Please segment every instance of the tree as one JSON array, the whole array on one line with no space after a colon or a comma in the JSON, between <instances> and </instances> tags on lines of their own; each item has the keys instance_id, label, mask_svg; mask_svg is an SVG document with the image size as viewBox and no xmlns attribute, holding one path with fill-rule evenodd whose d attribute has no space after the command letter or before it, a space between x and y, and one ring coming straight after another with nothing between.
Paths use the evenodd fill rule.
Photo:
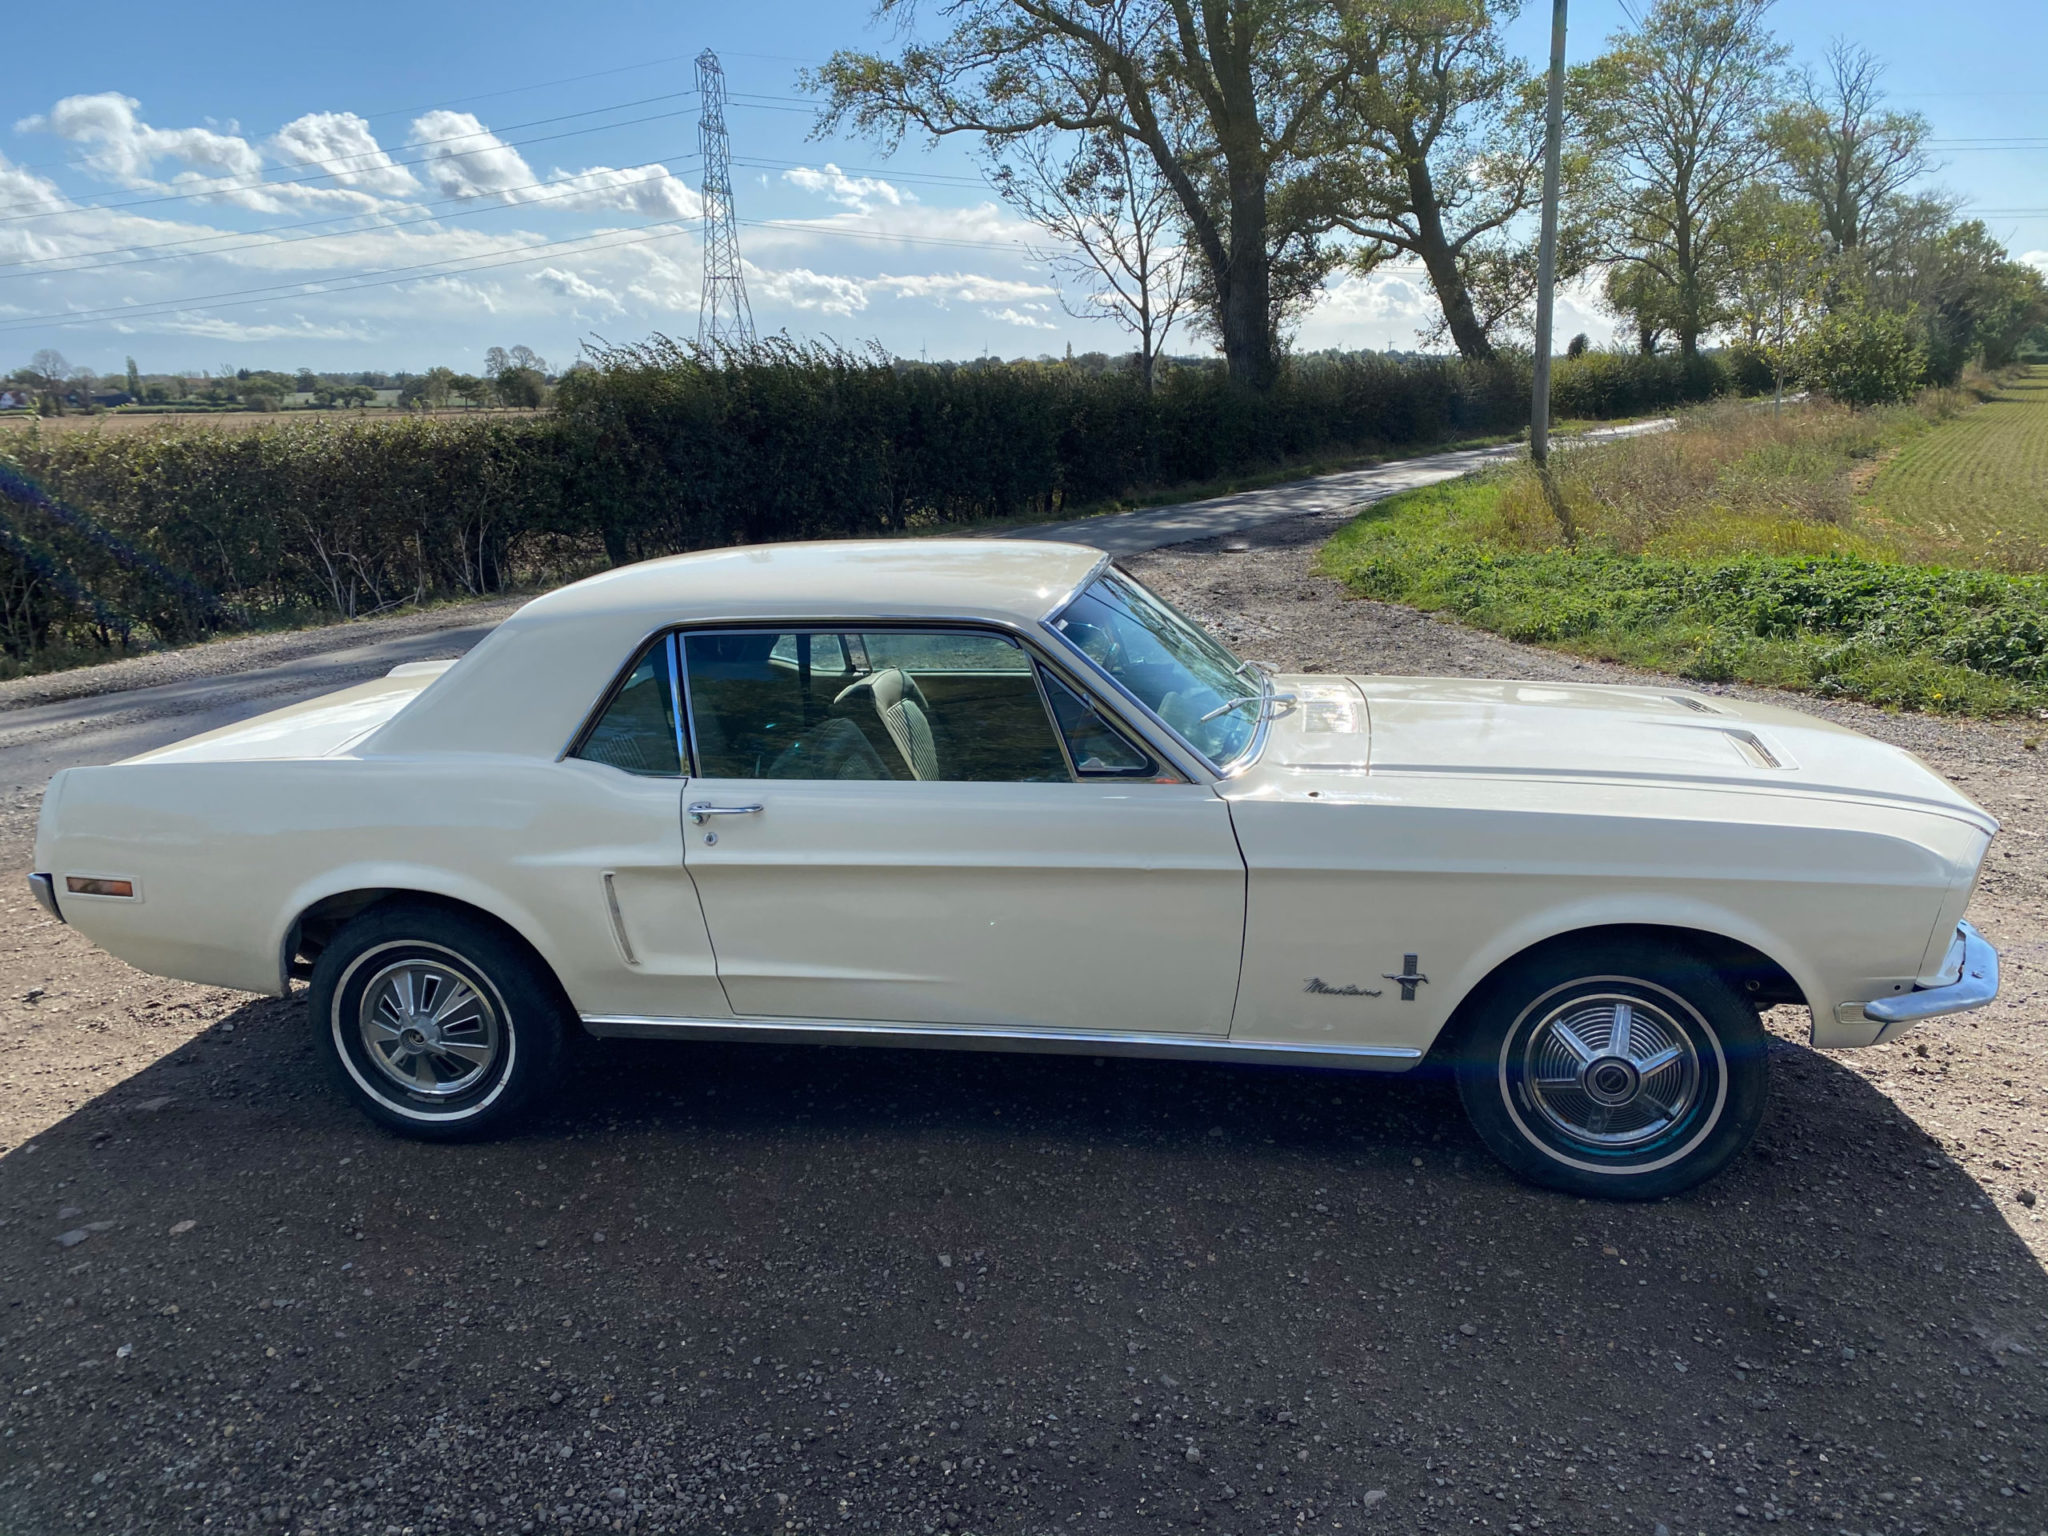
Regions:
<instances>
[{"instance_id":1,"label":"tree","mask_svg":"<svg viewBox=\"0 0 2048 1536\"><path fill-rule=\"evenodd\" d=\"M1732 259L1727 301L1728 319L1739 331L1741 346L1761 359L1772 375L1774 402L1781 402L1785 381L1797 372L1800 353L1809 332L1824 310L1823 296L1830 269L1829 240L1814 204L1790 198L1773 186L1761 182L1743 191L1730 211L1728 226Z\"/></svg>"},{"instance_id":2,"label":"tree","mask_svg":"<svg viewBox=\"0 0 2048 1536\"><path fill-rule=\"evenodd\" d=\"M487 349L482 376L489 380L494 380L511 366L506 349L500 346L494 346Z\"/></svg>"},{"instance_id":3,"label":"tree","mask_svg":"<svg viewBox=\"0 0 2048 1536\"><path fill-rule=\"evenodd\" d=\"M1179 204L1154 162L1126 137L1099 132L1078 136L1051 130L1012 141L1010 156L993 169L990 177L1000 194L1031 220L1065 243L1066 249L1049 256L1049 263L1062 277L1084 283L1088 292L1076 308L1062 289L1061 302L1076 319L1108 319L1137 338L1142 383L1148 394L1153 388L1157 358L1191 297L1191 266L1175 237L1179 220Z\"/></svg>"},{"instance_id":4,"label":"tree","mask_svg":"<svg viewBox=\"0 0 2048 1536\"><path fill-rule=\"evenodd\" d=\"M502 405L514 408L537 408L544 402L544 377L534 369L509 365L491 381L491 390Z\"/></svg>"},{"instance_id":5,"label":"tree","mask_svg":"<svg viewBox=\"0 0 2048 1536\"><path fill-rule=\"evenodd\" d=\"M1814 203L1820 224L1839 252L1861 248L1880 209L1930 166L1922 147L1930 127L1920 114L1882 111L1882 64L1861 47L1838 39L1828 48L1824 81L1807 72L1797 77L1796 98L1770 115L1767 132L1788 189Z\"/></svg>"},{"instance_id":6,"label":"tree","mask_svg":"<svg viewBox=\"0 0 2048 1536\"><path fill-rule=\"evenodd\" d=\"M1918 388L1927 364L1924 348L1908 316L1898 311L1876 310L1854 302L1829 314L1818 324L1802 349L1802 368L1808 378L1832 398L1855 407L1904 401Z\"/></svg>"},{"instance_id":7,"label":"tree","mask_svg":"<svg viewBox=\"0 0 2048 1536\"><path fill-rule=\"evenodd\" d=\"M131 356L125 359L126 367L125 385L127 393L134 399L140 399L142 394L142 384L135 359Z\"/></svg>"},{"instance_id":8,"label":"tree","mask_svg":"<svg viewBox=\"0 0 2048 1536\"><path fill-rule=\"evenodd\" d=\"M1912 316L1921 333L1928 383L1953 384L1967 364L1981 356L1991 367L2007 359L2032 322L2026 318L2043 293L2035 270L2013 260L1981 221L1956 221L1953 202L1938 196L1892 198L1871 221L1869 239L1844 266L1840 284L1845 301Z\"/></svg>"},{"instance_id":9,"label":"tree","mask_svg":"<svg viewBox=\"0 0 2048 1536\"><path fill-rule=\"evenodd\" d=\"M825 97L814 132L821 135L845 124L892 149L913 128L934 138L974 134L996 158L1015 141L1051 129L1127 140L1171 189L1200 268L1198 289L1234 380L1263 389L1277 376L1279 330L1289 305L1314 292L1335 258L1318 241L1331 227L1325 173L1356 151L1345 135L1358 68L1350 37L1351 3L1328 0L951 0L944 11L952 30L934 42L910 41L894 59L842 50L802 82ZM916 0L880 0L876 17L910 27Z\"/></svg>"},{"instance_id":10,"label":"tree","mask_svg":"<svg viewBox=\"0 0 2048 1536\"><path fill-rule=\"evenodd\" d=\"M1496 0L1427 0L1378 13L1360 25L1359 139L1367 153L1354 157L1340 180L1338 223L1367 242L1349 260L1362 273L1393 257L1411 256L1424 267L1441 310L1440 329L1466 358L1485 360L1495 356L1495 333L1533 301L1536 275L1535 251L1510 228L1541 197L1542 109L1520 64L1506 54L1497 29L1516 7ZM1560 277L1567 281L1583 269L1583 241L1570 221L1560 233Z\"/></svg>"},{"instance_id":11,"label":"tree","mask_svg":"<svg viewBox=\"0 0 2048 1536\"><path fill-rule=\"evenodd\" d=\"M1635 322L1640 338L1671 329L1684 356L1695 355L1701 336L1723 319L1731 256L1725 223L1737 196L1771 166L1774 154L1762 126L1779 101L1780 68L1787 53L1763 24L1770 0L1659 0L1635 27L1610 38L1610 52L1579 73L1574 90L1605 185L1601 200L1602 254L1615 265L1608 282L1608 300Z\"/></svg>"},{"instance_id":12,"label":"tree","mask_svg":"<svg viewBox=\"0 0 2048 1536\"><path fill-rule=\"evenodd\" d=\"M478 399L484 397L487 387L484 380L472 375L460 374L451 376L448 381L449 390L454 395L461 398L467 406L473 406Z\"/></svg>"},{"instance_id":13,"label":"tree","mask_svg":"<svg viewBox=\"0 0 2048 1536\"><path fill-rule=\"evenodd\" d=\"M529 369L545 377L548 371L546 361L530 348L523 345L516 345L510 349L509 358L510 365L515 368Z\"/></svg>"},{"instance_id":14,"label":"tree","mask_svg":"<svg viewBox=\"0 0 2048 1536\"><path fill-rule=\"evenodd\" d=\"M59 350L46 348L38 350L32 355L24 376L42 392L51 393L72 375L71 365Z\"/></svg>"}]
</instances>

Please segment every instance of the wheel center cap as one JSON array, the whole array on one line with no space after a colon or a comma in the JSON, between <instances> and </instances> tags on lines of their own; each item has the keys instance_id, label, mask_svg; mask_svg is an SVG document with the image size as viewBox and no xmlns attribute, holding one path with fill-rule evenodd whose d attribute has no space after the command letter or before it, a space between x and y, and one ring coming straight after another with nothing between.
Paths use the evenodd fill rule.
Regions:
<instances>
[{"instance_id":1,"label":"wheel center cap","mask_svg":"<svg viewBox=\"0 0 2048 1536\"><path fill-rule=\"evenodd\" d=\"M1632 1061L1618 1056L1603 1056L1587 1064L1583 1077L1583 1087L1588 1096L1604 1106L1615 1107L1625 1105L1634 1099L1640 1087L1640 1073Z\"/></svg>"},{"instance_id":2,"label":"wheel center cap","mask_svg":"<svg viewBox=\"0 0 2048 1536\"><path fill-rule=\"evenodd\" d=\"M407 1049L416 1053L430 1047L434 1042L426 1027L418 1024L410 1024L403 1030L400 1039Z\"/></svg>"}]
</instances>

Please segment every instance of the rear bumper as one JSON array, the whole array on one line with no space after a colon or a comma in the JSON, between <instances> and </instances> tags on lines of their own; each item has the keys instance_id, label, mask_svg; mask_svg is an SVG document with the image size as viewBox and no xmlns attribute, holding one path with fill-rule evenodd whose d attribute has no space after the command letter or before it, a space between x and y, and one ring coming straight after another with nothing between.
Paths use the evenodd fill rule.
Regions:
<instances>
[{"instance_id":1,"label":"rear bumper","mask_svg":"<svg viewBox=\"0 0 2048 1536\"><path fill-rule=\"evenodd\" d=\"M1995 999L1999 986L1998 953L1968 922L1960 922L1939 974L1948 979L1934 986L1917 987L1913 992L1874 1000L1863 1005L1863 1016L1868 1020L1888 1026L1900 1026L1983 1007Z\"/></svg>"}]
</instances>

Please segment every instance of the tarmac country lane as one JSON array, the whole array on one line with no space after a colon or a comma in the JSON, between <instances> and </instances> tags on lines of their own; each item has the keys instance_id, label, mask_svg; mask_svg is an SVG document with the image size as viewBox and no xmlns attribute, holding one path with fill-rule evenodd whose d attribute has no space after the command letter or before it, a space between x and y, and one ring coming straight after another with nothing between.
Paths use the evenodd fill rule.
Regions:
<instances>
[{"instance_id":1,"label":"tarmac country lane","mask_svg":"<svg viewBox=\"0 0 2048 1536\"><path fill-rule=\"evenodd\" d=\"M2019 730L1862 713L1853 722L1919 749L2008 822L1974 913L2006 953L2001 1004L1883 1051L1827 1056L1799 1046L1781 1018L1773 1110L1754 1155L1702 1192L1646 1208L1591 1205L1522 1189L1486 1159L1442 1085L1315 1072L910 1052L603 1046L530 1133L483 1148L421 1147L382 1137L337 1102L315 1069L302 1006L153 981L97 955L0 879L0 1530L53 1531L1124 1531L1129 1529L1474 1531L2029 1531L2048 1526L2043 1246L2044 1109L2039 758ZM1304 568L1324 519L1132 558L1133 568L1249 650L1286 665L1602 678L1611 674L1379 605L1343 602ZM0 866L23 869L35 795L25 787L0 806Z\"/></svg>"}]
</instances>

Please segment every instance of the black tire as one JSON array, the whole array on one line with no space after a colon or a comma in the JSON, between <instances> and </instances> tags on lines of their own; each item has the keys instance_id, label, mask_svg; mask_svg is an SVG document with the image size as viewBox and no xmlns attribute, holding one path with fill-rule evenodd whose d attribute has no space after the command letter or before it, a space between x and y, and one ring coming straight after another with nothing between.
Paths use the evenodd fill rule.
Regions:
<instances>
[{"instance_id":1,"label":"black tire","mask_svg":"<svg viewBox=\"0 0 2048 1536\"><path fill-rule=\"evenodd\" d=\"M1512 964L1489 980L1464 1011L1452 1059L1461 1099L1482 1141L1510 1169L1531 1183L1581 1196L1629 1200L1661 1198L1690 1188L1718 1173L1747 1145L1762 1119L1768 1096L1766 1036L1755 1009L1712 967L1680 949L1623 940L1554 946Z\"/></svg>"},{"instance_id":2,"label":"black tire","mask_svg":"<svg viewBox=\"0 0 2048 1536\"><path fill-rule=\"evenodd\" d=\"M405 901L380 904L349 922L321 952L311 977L309 1007L323 1051L343 1092L374 1122L408 1137L438 1141L479 1139L500 1133L560 1078L569 1010L551 974L522 942L490 922L433 904Z\"/></svg>"}]
</instances>

